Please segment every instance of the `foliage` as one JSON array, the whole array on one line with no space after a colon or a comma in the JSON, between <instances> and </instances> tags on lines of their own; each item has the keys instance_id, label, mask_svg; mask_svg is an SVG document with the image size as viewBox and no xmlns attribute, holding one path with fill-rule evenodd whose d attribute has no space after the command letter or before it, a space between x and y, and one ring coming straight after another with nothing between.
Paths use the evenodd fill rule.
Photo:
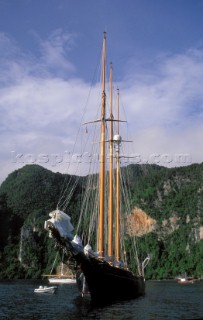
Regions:
<instances>
[{"instance_id":1,"label":"foliage","mask_svg":"<svg viewBox=\"0 0 203 320\"><path fill-rule=\"evenodd\" d=\"M51 268L56 255L57 250L54 246L54 242L49 239L47 232L44 231L44 222L48 217L48 213L57 207L57 202L59 198L62 186L69 176L52 172L36 165L28 165L23 168L12 172L2 184L0 188L0 272L0 278L12 278L16 277L29 278L38 278L44 273L50 273ZM78 218L77 206L73 207L73 203L78 203L78 194L80 194L80 184L70 203L70 207L73 213L74 220ZM22 246L22 257L19 259L20 246Z\"/></svg>"},{"instance_id":2,"label":"foliage","mask_svg":"<svg viewBox=\"0 0 203 320\"><path fill-rule=\"evenodd\" d=\"M154 165L131 165L122 169L128 178L128 185L131 190L131 205L140 208L157 221L158 229L137 239L137 247L139 255L142 261L150 253L151 259L145 271L146 278L153 279L173 278L179 274L186 272L190 275L203 277L203 241L198 238L198 231L203 222L203 164L195 164L190 166L170 169ZM54 242L44 230L44 222L48 217L48 213L57 207L57 203L61 193L61 188L65 182L70 181L70 176L52 172L36 165L28 165L20 169L12 172L2 184L0 188L0 278L38 278L45 274L50 273L57 251ZM74 226L77 222L80 209L81 196L85 183L85 178L71 177L71 183L68 188L70 189L77 180L77 187L68 206ZM168 218L177 216L177 227L172 229ZM126 251L128 256L133 243L131 238L126 239ZM136 271L136 261L135 257L130 266ZM163 220L168 220L167 225L163 228Z\"/></svg>"}]
</instances>

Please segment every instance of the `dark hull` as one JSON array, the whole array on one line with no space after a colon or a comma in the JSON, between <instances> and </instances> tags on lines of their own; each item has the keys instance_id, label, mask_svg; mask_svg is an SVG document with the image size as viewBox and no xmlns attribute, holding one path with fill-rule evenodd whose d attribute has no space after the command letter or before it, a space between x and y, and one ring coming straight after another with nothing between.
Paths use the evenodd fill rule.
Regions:
<instances>
[{"instance_id":1,"label":"dark hull","mask_svg":"<svg viewBox=\"0 0 203 320\"><path fill-rule=\"evenodd\" d=\"M137 298L145 295L145 282L144 277L140 276L134 276L133 273L125 269L112 266L108 263L97 258L85 255L83 251L79 250L75 245L73 246L71 242L67 241L64 242L56 229L52 229L52 235L57 241L60 246L66 247L68 251L72 252L72 258L76 261L78 266L80 269L79 274L76 278L78 285L80 291L82 292L84 288L83 287L82 278L80 275L84 274L86 283L88 287L88 290L91 296L91 302L93 306L103 306L114 303L114 302L128 300Z\"/></svg>"},{"instance_id":2,"label":"dark hull","mask_svg":"<svg viewBox=\"0 0 203 320\"><path fill-rule=\"evenodd\" d=\"M80 264L81 268L86 280L91 297L91 301L94 306L101 306L113 303L118 301L134 299L144 295L145 293L145 282L143 277L139 276L135 276L129 271L125 269L115 267L110 265L106 262L93 258L86 258L86 256L82 254L78 254L75 258ZM81 284L79 283L81 278L78 278L78 283L81 289Z\"/></svg>"}]
</instances>

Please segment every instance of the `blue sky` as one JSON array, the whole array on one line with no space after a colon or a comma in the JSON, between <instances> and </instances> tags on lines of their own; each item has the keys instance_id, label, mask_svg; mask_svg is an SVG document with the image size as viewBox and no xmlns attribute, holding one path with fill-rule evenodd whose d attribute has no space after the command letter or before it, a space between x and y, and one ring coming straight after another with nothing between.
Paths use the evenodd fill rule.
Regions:
<instances>
[{"instance_id":1,"label":"blue sky","mask_svg":"<svg viewBox=\"0 0 203 320\"><path fill-rule=\"evenodd\" d=\"M108 62L113 61L115 83L119 86L129 125L131 137L134 141L133 151L144 162L154 162L161 165L176 166L202 162L203 114L203 0L71 0L0 0L0 133L1 147L0 154L1 168L0 181L4 180L8 173L28 163L35 163L43 165L51 170L64 172L66 164L62 160L55 164L48 161L53 154L63 155L72 149L77 127L91 87L93 98L90 112L94 112L98 85L90 86L99 60L102 42L103 31L107 31L107 46ZM46 159L41 155L50 155ZM179 155L184 155L181 162ZM92 119L92 114L86 116Z\"/></svg>"}]
</instances>

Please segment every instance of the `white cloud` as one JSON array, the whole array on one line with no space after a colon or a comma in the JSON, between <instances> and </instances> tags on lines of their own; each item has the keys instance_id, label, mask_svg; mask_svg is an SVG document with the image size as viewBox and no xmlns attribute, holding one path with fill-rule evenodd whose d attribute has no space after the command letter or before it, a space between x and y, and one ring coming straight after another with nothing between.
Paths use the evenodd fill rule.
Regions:
<instances>
[{"instance_id":1,"label":"white cloud","mask_svg":"<svg viewBox=\"0 0 203 320\"><path fill-rule=\"evenodd\" d=\"M202 87L203 71L203 54L197 60L197 54L187 53L186 54L173 57L167 57L157 65L158 70L156 71L149 77L147 71L142 78L138 77L130 78L127 83L127 87L124 92L129 106L130 104L132 113L136 114L136 118L140 120L142 125L146 123L147 127L150 121L151 125L175 125L180 124L186 125L183 120L187 120L195 111L198 105L200 108L199 112L201 115L203 110L200 106L203 101Z\"/></svg>"},{"instance_id":2,"label":"white cloud","mask_svg":"<svg viewBox=\"0 0 203 320\"><path fill-rule=\"evenodd\" d=\"M42 63L50 68L55 70L55 72L60 72L61 70L63 74L67 73L67 71L74 71L74 67L73 64L68 61L67 57L67 53L70 49L72 46L74 42L75 35L67 33L65 33L60 29L56 29L50 36L47 40L43 41L40 39L41 50L42 54L42 60L41 58Z\"/></svg>"},{"instance_id":3,"label":"white cloud","mask_svg":"<svg viewBox=\"0 0 203 320\"><path fill-rule=\"evenodd\" d=\"M40 39L41 56L37 59L33 56L27 56L20 51L16 44L5 35L0 35L0 46L8 50L9 54L0 56L0 111L1 149L0 153L1 169L1 180L5 178L8 173L27 163L39 163L53 170L65 172L67 152L73 151L75 138L87 101L90 108L83 121L93 120L100 104L100 92L97 84L91 88L91 99L89 95L91 87L81 79L74 79L71 75L74 69L73 64L68 60L67 53L74 38L68 35L63 35L62 30L58 30L44 42ZM129 150L135 154L140 154L142 159L168 166L190 164L188 163L177 163L174 159L179 154L190 154L192 162L202 162L201 147L203 132L203 93L202 89L203 77L203 54L201 50L192 50L180 55L162 57L153 73L149 70L135 76L132 71L131 76L125 82L120 82L121 104L124 108L129 122L130 135L134 141L133 150ZM75 151L79 152L80 148L79 143L75 147ZM45 154L49 156L50 161L46 162ZM75 166L69 171L74 174ZM83 151L85 140L83 133ZM68 73L70 77L63 77ZM57 68L60 72L54 73Z\"/></svg>"}]
</instances>

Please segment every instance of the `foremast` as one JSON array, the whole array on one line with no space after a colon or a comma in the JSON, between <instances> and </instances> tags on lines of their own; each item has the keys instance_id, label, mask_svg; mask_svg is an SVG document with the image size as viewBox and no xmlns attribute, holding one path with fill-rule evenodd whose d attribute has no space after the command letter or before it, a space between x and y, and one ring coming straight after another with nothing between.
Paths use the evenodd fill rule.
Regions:
<instances>
[{"instance_id":1,"label":"foremast","mask_svg":"<svg viewBox=\"0 0 203 320\"><path fill-rule=\"evenodd\" d=\"M104 223L105 201L105 155L106 151L105 151L106 122L106 94L105 90L106 72L106 32L104 32L103 43L102 64L102 96L101 117L101 126L100 159L100 169L99 190L100 197L99 204L99 255L100 257L104 257Z\"/></svg>"}]
</instances>

